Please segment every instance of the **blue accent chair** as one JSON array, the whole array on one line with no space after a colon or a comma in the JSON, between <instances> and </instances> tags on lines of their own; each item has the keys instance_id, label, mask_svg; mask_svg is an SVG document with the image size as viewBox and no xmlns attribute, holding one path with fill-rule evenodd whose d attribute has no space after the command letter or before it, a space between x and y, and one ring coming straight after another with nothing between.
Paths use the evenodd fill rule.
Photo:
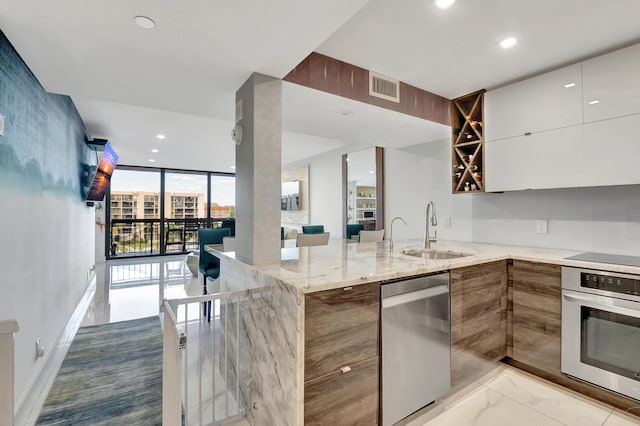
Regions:
<instances>
[{"instance_id":1,"label":"blue accent chair","mask_svg":"<svg viewBox=\"0 0 640 426\"><path fill-rule=\"evenodd\" d=\"M324 233L324 226L322 225L303 225L302 228L302 232L305 234L317 234Z\"/></svg>"},{"instance_id":2,"label":"blue accent chair","mask_svg":"<svg viewBox=\"0 0 640 426\"><path fill-rule=\"evenodd\" d=\"M221 228L229 228L231 233L230 237L231 236L235 236L235 218L228 218L221 221Z\"/></svg>"},{"instance_id":3,"label":"blue accent chair","mask_svg":"<svg viewBox=\"0 0 640 426\"><path fill-rule=\"evenodd\" d=\"M223 244L223 238L226 236L230 236L231 232L229 228L220 228L216 229L198 229L199 253L199 272L203 274L203 295L208 294L207 289L207 278L216 279L220 276L220 263L218 258L207 252L204 248L205 245L214 244ZM206 315L209 322L211 318L211 301L203 303L203 313Z\"/></svg>"},{"instance_id":4,"label":"blue accent chair","mask_svg":"<svg viewBox=\"0 0 640 426\"><path fill-rule=\"evenodd\" d=\"M365 229L363 224L347 224L346 233L346 239L357 239L358 236L360 231ZM354 235L357 238L353 238Z\"/></svg>"}]
</instances>

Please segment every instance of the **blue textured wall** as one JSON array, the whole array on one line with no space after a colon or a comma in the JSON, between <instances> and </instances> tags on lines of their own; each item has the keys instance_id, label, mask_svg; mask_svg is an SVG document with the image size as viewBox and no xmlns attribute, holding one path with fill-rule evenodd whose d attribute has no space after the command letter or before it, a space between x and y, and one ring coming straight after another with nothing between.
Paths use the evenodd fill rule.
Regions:
<instances>
[{"instance_id":1,"label":"blue textured wall","mask_svg":"<svg viewBox=\"0 0 640 426\"><path fill-rule=\"evenodd\" d=\"M86 129L70 97L47 93L34 76L2 32L0 30L0 113L5 114L5 136L0 138L0 185L7 185L27 190L50 190L74 193L81 201L81 177L82 163L89 160L90 151L85 145Z\"/></svg>"},{"instance_id":2,"label":"blue textured wall","mask_svg":"<svg viewBox=\"0 0 640 426\"><path fill-rule=\"evenodd\" d=\"M47 93L14 49L5 35L0 31L0 113L5 115L5 135L0 137L0 234L3 242L0 246L0 319L17 319L21 330L15 335L15 382L16 424L25 424L32 407L29 397L42 392L38 378L47 376L46 364L75 309L89 285L88 273L95 262L95 212L84 204L81 192L81 173L83 160L95 162L95 153L85 145L85 127L70 97ZM40 338L46 350L44 358L36 359L33 350L36 338Z\"/></svg>"}]
</instances>

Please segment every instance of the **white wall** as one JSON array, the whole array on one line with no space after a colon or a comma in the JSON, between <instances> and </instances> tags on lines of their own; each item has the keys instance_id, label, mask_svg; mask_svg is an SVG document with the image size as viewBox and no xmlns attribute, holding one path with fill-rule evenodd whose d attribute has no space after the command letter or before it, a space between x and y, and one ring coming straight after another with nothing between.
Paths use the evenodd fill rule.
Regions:
<instances>
[{"instance_id":1,"label":"white wall","mask_svg":"<svg viewBox=\"0 0 640 426\"><path fill-rule=\"evenodd\" d=\"M473 194L473 241L601 252L620 254L638 255L640 251L640 185L623 186L563 189L507 192L503 194ZM536 234L536 219L548 219L548 234Z\"/></svg>"},{"instance_id":2,"label":"white wall","mask_svg":"<svg viewBox=\"0 0 640 426\"><path fill-rule=\"evenodd\" d=\"M335 151L330 153L324 154L313 158L309 161L310 203L310 216L309 220L310 224L319 224L324 225L325 232L330 232L332 238L342 238L342 164L341 153Z\"/></svg>"},{"instance_id":3,"label":"white wall","mask_svg":"<svg viewBox=\"0 0 640 426\"><path fill-rule=\"evenodd\" d=\"M425 213L427 202L432 199L436 206L438 226L432 229L437 230L438 239L461 240L471 240L471 208L472 198L471 194L451 195L451 153L449 140L441 140L400 150L385 149L385 229L389 230L390 222L396 215L405 219L407 227L400 221L395 222L393 232L393 240L424 238L425 228ZM445 221L451 217L451 228L445 229Z\"/></svg>"},{"instance_id":4,"label":"white wall","mask_svg":"<svg viewBox=\"0 0 640 426\"><path fill-rule=\"evenodd\" d=\"M1 193L2 198L11 202L3 202L1 208L3 244L0 244L0 268L2 272L0 310L2 319L15 318L21 327L15 338L15 397L16 407L20 407L28 391L38 391L31 388L52 352L73 311L89 284L87 273L94 262L94 210L86 207L78 195L72 194L65 196L57 192L25 193L23 189L14 190L3 187ZM35 359L35 341L38 336L46 349L45 358Z\"/></svg>"}]
</instances>

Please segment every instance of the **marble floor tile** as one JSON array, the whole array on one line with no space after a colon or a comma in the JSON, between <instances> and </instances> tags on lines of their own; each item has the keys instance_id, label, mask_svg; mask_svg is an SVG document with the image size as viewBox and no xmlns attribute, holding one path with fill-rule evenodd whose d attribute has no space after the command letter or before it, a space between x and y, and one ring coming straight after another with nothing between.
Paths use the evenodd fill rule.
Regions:
<instances>
[{"instance_id":1,"label":"marble floor tile","mask_svg":"<svg viewBox=\"0 0 640 426\"><path fill-rule=\"evenodd\" d=\"M614 410L604 423L603 426L635 426L640 425L640 418L631 416L625 413L621 412L617 410Z\"/></svg>"},{"instance_id":2,"label":"marble floor tile","mask_svg":"<svg viewBox=\"0 0 640 426\"><path fill-rule=\"evenodd\" d=\"M493 390L485 387L478 390L457 403L443 413L428 422L423 426L511 426L515 425L522 426L561 426L562 423L544 415Z\"/></svg>"},{"instance_id":3,"label":"marble floor tile","mask_svg":"<svg viewBox=\"0 0 640 426\"><path fill-rule=\"evenodd\" d=\"M611 407L583 397L545 382L525 373L510 369L486 384L489 388L500 393L537 411L559 421L568 426L601 426L612 411Z\"/></svg>"}]
</instances>

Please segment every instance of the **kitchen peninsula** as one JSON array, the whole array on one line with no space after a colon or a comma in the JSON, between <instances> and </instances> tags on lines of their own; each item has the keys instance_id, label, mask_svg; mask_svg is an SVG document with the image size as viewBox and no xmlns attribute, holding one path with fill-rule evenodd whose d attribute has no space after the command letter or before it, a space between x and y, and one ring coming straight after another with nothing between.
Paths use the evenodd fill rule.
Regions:
<instances>
[{"instance_id":1,"label":"kitchen peninsula","mask_svg":"<svg viewBox=\"0 0 640 426\"><path fill-rule=\"evenodd\" d=\"M578 251L439 241L434 248L465 253L471 256L448 259L427 259L402 254L402 249L419 248L420 241L395 241L395 252L390 253L386 243L355 244L334 240L328 246L282 249L280 263L254 266L237 261L231 253L215 253L221 260L221 291L247 290L246 306L242 307L241 314L246 340L241 342L249 371L242 389L247 406L247 418L254 424L300 425L305 424L339 424L339 420L366 423L376 422L378 418L379 343L378 339L379 287L381 283L443 271L451 271L452 386L465 384L465 373L478 366L469 354L485 362L496 363L505 357L518 366L620 407L629 407L638 402L566 377L560 374L560 267L566 266L640 275L640 267L596 263L566 259ZM464 326L467 322L474 324L474 336L469 336ZM480 341L477 336L492 336ZM542 289L536 294L538 287L537 276Z\"/></svg>"}]
</instances>

